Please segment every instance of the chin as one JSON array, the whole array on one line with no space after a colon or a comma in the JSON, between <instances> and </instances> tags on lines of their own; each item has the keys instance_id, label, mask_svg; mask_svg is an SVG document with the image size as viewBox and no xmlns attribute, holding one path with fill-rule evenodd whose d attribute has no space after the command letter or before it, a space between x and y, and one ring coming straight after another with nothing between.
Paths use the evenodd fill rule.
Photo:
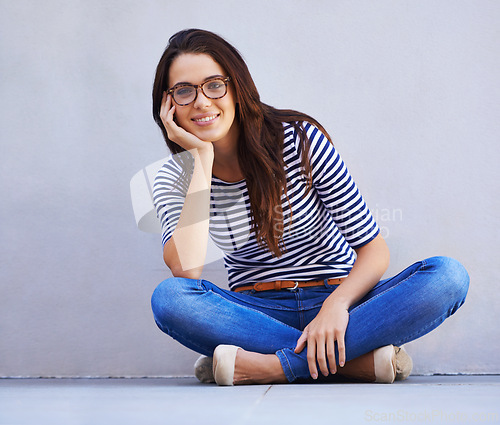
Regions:
<instances>
[{"instance_id":1,"label":"chin","mask_svg":"<svg viewBox=\"0 0 500 425\"><path fill-rule=\"evenodd\" d=\"M229 132L210 131L212 132L201 132L197 131L199 132L192 132L201 140L207 142L212 142L217 141L223 138Z\"/></svg>"}]
</instances>

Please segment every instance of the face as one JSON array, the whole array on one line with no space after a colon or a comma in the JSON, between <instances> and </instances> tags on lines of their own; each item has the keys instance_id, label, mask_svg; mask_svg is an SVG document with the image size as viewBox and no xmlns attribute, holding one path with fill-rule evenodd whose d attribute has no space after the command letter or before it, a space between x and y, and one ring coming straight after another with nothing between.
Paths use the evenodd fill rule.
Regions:
<instances>
[{"instance_id":1,"label":"face","mask_svg":"<svg viewBox=\"0 0 500 425\"><path fill-rule=\"evenodd\" d=\"M235 113L235 94L230 82L227 88L227 93L224 97L217 99L207 98L199 87L196 100L188 105L182 106L175 104L175 116L177 124L204 141L215 142L225 139L235 139L236 128ZM214 61L212 57L206 54L196 54L186 53L178 56L172 63L169 70L169 88L181 83L186 83L198 85L216 76L221 77L227 77L226 73L218 63Z\"/></svg>"}]
</instances>

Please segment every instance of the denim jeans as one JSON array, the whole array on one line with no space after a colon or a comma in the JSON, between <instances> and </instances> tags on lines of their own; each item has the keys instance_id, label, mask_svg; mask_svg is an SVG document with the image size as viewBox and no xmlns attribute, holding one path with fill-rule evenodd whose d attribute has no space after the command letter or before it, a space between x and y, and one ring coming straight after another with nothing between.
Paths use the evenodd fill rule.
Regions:
<instances>
[{"instance_id":1,"label":"denim jeans","mask_svg":"<svg viewBox=\"0 0 500 425\"><path fill-rule=\"evenodd\" d=\"M307 360L307 348L297 355L294 350L303 329L318 313L324 301L338 286L326 283L322 286L287 290L258 292L251 290L238 293L220 288L208 281L183 278L171 278L161 282L152 295L152 307L155 320L159 328L185 346L210 357L218 344L232 344L249 351L277 355L289 382L310 378ZM463 266L454 259L446 257L433 257L414 264L395 276L381 281L362 299L349 309L349 322L345 333L346 361L350 360L379 347L391 344L400 345L420 337L434 329L457 310L465 301L470 278Z\"/></svg>"}]
</instances>

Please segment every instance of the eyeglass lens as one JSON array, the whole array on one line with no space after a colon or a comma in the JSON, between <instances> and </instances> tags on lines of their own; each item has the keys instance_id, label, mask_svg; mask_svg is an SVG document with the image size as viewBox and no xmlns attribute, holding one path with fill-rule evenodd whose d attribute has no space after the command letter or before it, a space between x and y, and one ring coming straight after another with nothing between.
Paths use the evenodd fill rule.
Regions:
<instances>
[{"instance_id":1,"label":"eyeglass lens","mask_svg":"<svg viewBox=\"0 0 500 425\"><path fill-rule=\"evenodd\" d=\"M221 79L216 79L205 82L201 85L201 89L206 97L213 99L222 98L226 93L227 87L225 81ZM175 102L182 105L186 105L190 103L195 100L197 93L197 89L195 86L187 85L178 87L173 90L173 95Z\"/></svg>"}]
</instances>

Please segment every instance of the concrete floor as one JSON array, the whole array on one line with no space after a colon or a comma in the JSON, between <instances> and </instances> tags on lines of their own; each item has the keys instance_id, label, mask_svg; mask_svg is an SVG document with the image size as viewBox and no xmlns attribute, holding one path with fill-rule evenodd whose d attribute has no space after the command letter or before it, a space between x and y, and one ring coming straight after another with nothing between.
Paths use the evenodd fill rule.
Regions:
<instances>
[{"instance_id":1,"label":"concrete floor","mask_svg":"<svg viewBox=\"0 0 500 425\"><path fill-rule=\"evenodd\" d=\"M230 425L257 424L312 424L414 423L448 424L465 423L500 424L500 376L412 376L406 381L390 385L378 384L316 384L270 385L235 387L218 387L212 384L201 384L193 378L133 379L0 379L0 425L85 425L214 424Z\"/></svg>"}]
</instances>

